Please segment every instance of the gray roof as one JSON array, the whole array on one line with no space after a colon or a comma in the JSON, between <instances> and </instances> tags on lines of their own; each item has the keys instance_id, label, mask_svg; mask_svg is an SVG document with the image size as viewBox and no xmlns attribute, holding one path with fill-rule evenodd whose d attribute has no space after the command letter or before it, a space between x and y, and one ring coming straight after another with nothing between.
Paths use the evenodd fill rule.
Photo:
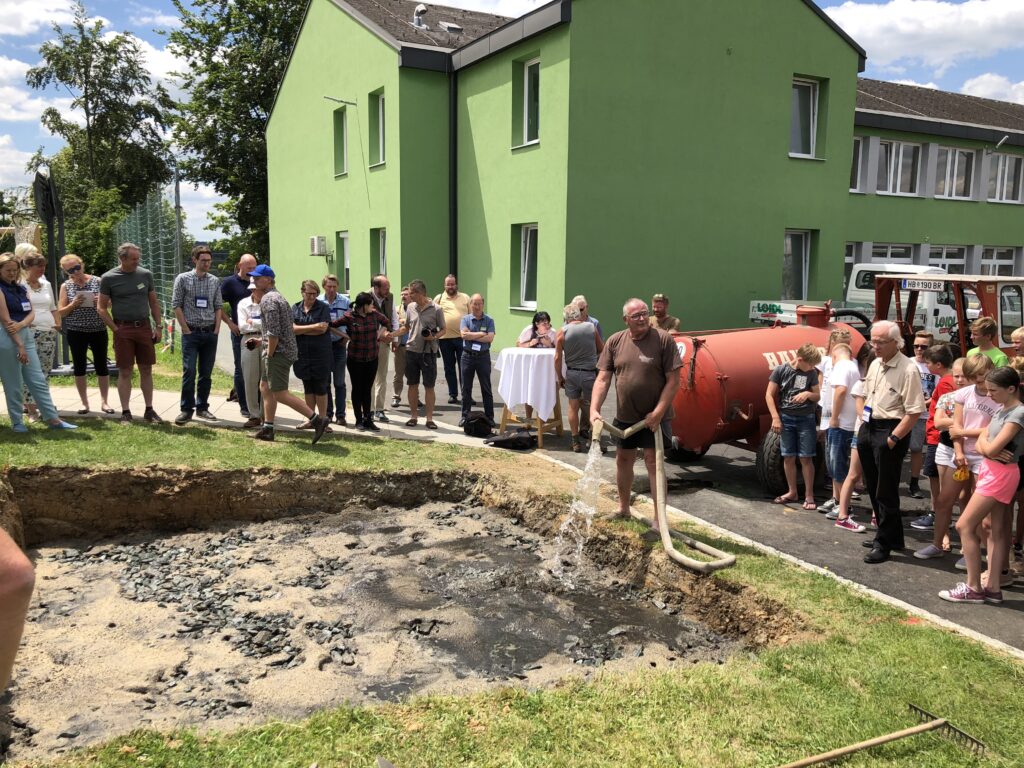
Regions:
<instances>
[{"instance_id":1,"label":"gray roof","mask_svg":"<svg viewBox=\"0 0 1024 768\"><path fill-rule=\"evenodd\" d=\"M857 110L881 112L929 120L998 128L1018 133L1024 133L1024 105L959 94L917 86L860 78L858 82L856 104Z\"/></svg>"},{"instance_id":2,"label":"gray roof","mask_svg":"<svg viewBox=\"0 0 1024 768\"><path fill-rule=\"evenodd\" d=\"M333 0L345 11L346 6L399 43L432 47L450 50L463 46L512 20L503 16L427 3L428 12L422 18L427 28L418 28L413 25L414 11L420 0ZM450 33L439 26L442 21L459 25L463 30L459 33Z\"/></svg>"}]
</instances>

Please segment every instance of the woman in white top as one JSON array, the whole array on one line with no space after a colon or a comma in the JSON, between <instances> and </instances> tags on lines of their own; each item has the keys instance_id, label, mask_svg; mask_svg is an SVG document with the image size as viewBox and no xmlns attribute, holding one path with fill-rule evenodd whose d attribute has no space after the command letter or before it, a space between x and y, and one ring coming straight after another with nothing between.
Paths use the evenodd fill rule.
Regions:
<instances>
[{"instance_id":1,"label":"woman in white top","mask_svg":"<svg viewBox=\"0 0 1024 768\"><path fill-rule=\"evenodd\" d=\"M250 417L246 423L245 428L259 427L262 423L261 408L256 405L260 403L260 382L262 374L262 322L259 303L265 293L254 288L251 294L240 301L237 308L238 325L241 338L241 350L240 363L245 389L246 401L250 406Z\"/></svg>"},{"instance_id":2,"label":"woman in white top","mask_svg":"<svg viewBox=\"0 0 1024 768\"><path fill-rule=\"evenodd\" d=\"M60 318L56 311L56 305L51 284L45 278L46 259L30 244L21 244L16 248L24 275L24 281L34 313L34 319L30 327L34 336L40 365L44 376L48 376L53 367L58 334L60 329ZM26 385L23 391L24 405L30 420L35 421L39 420L39 411Z\"/></svg>"}]
</instances>

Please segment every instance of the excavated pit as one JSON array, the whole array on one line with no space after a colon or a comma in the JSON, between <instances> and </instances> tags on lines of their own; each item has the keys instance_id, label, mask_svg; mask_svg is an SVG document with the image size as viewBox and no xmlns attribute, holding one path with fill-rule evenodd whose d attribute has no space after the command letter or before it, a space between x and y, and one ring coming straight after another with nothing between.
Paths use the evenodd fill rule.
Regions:
<instances>
[{"instance_id":1,"label":"excavated pit","mask_svg":"<svg viewBox=\"0 0 1024 768\"><path fill-rule=\"evenodd\" d=\"M568 507L566 497L471 474L436 472L390 476L368 473L315 473L274 470L210 472L150 467L124 472L53 469L16 470L0 481L0 524L23 538L37 567L37 584L6 717L0 710L0 736L12 758L35 760L108 739L139 727L229 729L273 719L298 718L329 706L395 701L421 693L469 693L492 685L546 686L570 675L722 662L738 647L784 642L801 630L799 621L775 601L727 582L684 574L635 535L598 523L579 563L567 561L553 536ZM558 562L572 572L573 589L550 572Z\"/></svg>"}]
</instances>

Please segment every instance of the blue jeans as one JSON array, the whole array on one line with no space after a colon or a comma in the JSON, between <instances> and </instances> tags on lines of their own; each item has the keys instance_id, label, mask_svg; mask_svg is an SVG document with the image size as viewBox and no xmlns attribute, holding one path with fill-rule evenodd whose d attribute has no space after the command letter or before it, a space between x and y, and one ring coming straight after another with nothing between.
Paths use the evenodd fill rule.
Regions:
<instances>
[{"instance_id":1,"label":"blue jeans","mask_svg":"<svg viewBox=\"0 0 1024 768\"><path fill-rule=\"evenodd\" d=\"M851 447L854 439L853 431L830 427L826 434L826 464L829 475L836 483L842 484L845 480L849 471Z\"/></svg>"},{"instance_id":2,"label":"blue jeans","mask_svg":"<svg viewBox=\"0 0 1024 768\"><path fill-rule=\"evenodd\" d=\"M345 417L346 409L347 390L345 380L347 357L347 344L337 343L332 343L332 353L331 376L333 380L333 397L331 385L328 388L326 417L331 420ZM336 412L333 404L337 403Z\"/></svg>"},{"instance_id":3,"label":"blue jeans","mask_svg":"<svg viewBox=\"0 0 1024 768\"><path fill-rule=\"evenodd\" d=\"M244 379L241 366L241 335L230 333L232 347L234 366L234 387L241 411L249 412Z\"/></svg>"},{"instance_id":4,"label":"blue jeans","mask_svg":"<svg viewBox=\"0 0 1024 768\"><path fill-rule=\"evenodd\" d=\"M0 377L12 426L23 423L23 385L27 387L36 403L42 417L49 423L59 416L51 398L46 377L41 369L32 328L24 328L18 333L26 351L29 361L24 365L17 359L17 349L12 339L5 329L0 329Z\"/></svg>"},{"instance_id":5,"label":"blue jeans","mask_svg":"<svg viewBox=\"0 0 1024 768\"><path fill-rule=\"evenodd\" d=\"M460 369L462 384L462 418L469 417L474 375L479 379L485 415L493 422L494 416L494 410L491 380L491 361L489 352L474 353L463 350L461 358Z\"/></svg>"},{"instance_id":6,"label":"blue jeans","mask_svg":"<svg viewBox=\"0 0 1024 768\"><path fill-rule=\"evenodd\" d=\"M815 457L817 444L817 420L814 414L800 415L788 415L782 412L781 417L782 426L781 441L781 453L783 457Z\"/></svg>"},{"instance_id":7,"label":"blue jeans","mask_svg":"<svg viewBox=\"0 0 1024 768\"><path fill-rule=\"evenodd\" d=\"M209 397L212 381L212 372L215 361L218 336L211 332L192 331L189 335L182 335L182 354L183 372L180 408L182 412L192 413L196 410L209 410Z\"/></svg>"},{"instance_id":8,"label":"blue jeans","mask_svg":"<svg viewBox=\"0 0 1024 768\"><path fill-rule=\"evenodd\" d=\"M460 389L459 381L461 360L463 349L463 342L461 338L441 339L439 343L440 351L444 366L444 370L450 398L458 397Z\"/></svg>"}]
</instances>

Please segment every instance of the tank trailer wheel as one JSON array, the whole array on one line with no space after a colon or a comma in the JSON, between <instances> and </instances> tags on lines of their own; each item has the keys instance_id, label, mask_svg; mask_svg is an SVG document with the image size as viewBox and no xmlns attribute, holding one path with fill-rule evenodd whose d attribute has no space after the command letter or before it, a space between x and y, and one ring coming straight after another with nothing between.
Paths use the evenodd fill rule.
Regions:
<instances>
[{"instance_id":1,"label":"tank trailer wheel","mask_svg":"<svg viewBox=\"0 0 1024 768\"><path fill-rule=\"evenodd\" d=\"M783 494L788 490L781 452L781 435L769 430L763 438L756 454L755 469L757 480L766 493L773 498ZM825 480L824 465L824 453L822 444L819 440L817 444L816 454L814 459L815 473L815 484L820 487ZM803 487L802 474L798 464L797 479L799 489Z\"/></svg>"}]
</instances>

